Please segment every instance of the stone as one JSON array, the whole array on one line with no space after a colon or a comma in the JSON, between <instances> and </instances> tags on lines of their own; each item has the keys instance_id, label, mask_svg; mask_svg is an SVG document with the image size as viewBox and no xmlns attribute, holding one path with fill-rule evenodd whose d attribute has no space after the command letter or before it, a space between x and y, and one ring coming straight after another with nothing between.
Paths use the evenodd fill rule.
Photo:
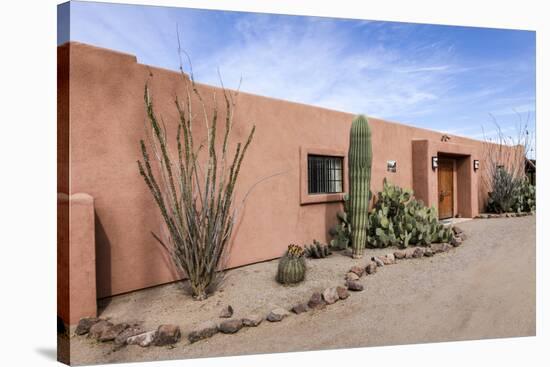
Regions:
<instances>
[{"instance_id":1,"label":"stone","mask_svg":"<svg viewBox=\"0 0 550 367\"><path fill-rule=\"evenodd\" d=\"M408 259L412 259L414 254L415 248L407 248L405 251L405 258Z\"/></svg>"},{"instance_id":2,"label":"stone","mask_svg":"<svg viewBox=\"0 0 550 367\"><path fill-rule=\"evenodd\" d=\"M425 250L426 249L419 247L415 247L417 248L414 248L412 255L413 258L420 258L424 256Z\"/></svg>"},{"instance_id":3,"label":"stone","mask_svg":"<svg viewBox=\"0 0 550 367\"><path fill-rule=\"evenodd\" d=\"M371 260L375 262L378 267L382 267L384 266L384 262L381 259L381 258L374 256L376 257L372 257Z\"/></svg>"},{"instance_id":4,"label":"stone","mask_svg":"<svg viewBox=\"0 0 550 367\"><path fill-rule=\"evenodd\" d=\"M359 266L352 266L348 272L355 273L359 278L363 276L364 272L364 268L363 268Z\"/></svg>"},{"instance_id":5,"label":"stone","mask_svg":"<svg viewBox=\"0 0 550 367\"><path fill-rule=\"evenodd\" d=\"M75 330L75 334L78 335L82 335L87 334L92 326L98 322L101 321L99 318L93 317L88 317L86 318L82 318L79 322Z\"/></svg>"},{"instance_id":6,"label":"stone","mask_svg":"<svg viewBox=\"0 0 550 367\"><path fill-rule=\"evenodd\" d=\"M180 340L181 334L179 326L172 324L163 324L158 327L157 331L157 335L155 341L155 345L160 346L171 345L176 343Z\"/></svg>"},{"instance_id":7,"label":"stone","mask_svg":"<svg viewBox=\"0 0 550 367\"><path fill-rule=\"evenodd\" d=\"M432 243L430 246L431 249L434 254L438 254L446 251L444 248L443 243Z\"/></svg>"},{"instance_id":8,"label":"stone","mask_svg":"<svg viewBox=\"0 0 550 367\"><path fill-rule=\"evenodd\" d=\"M377 269L377 265L376 262L372 261L368 263L365 269L366 273L370 275L376 273Z\"/></svg>"},{"instance_id":9,"label":"stone","mask_svg":"<svg viewBox=\"0 0 550 367\"><path fill-rule=\"evenodd\" d=\"M242 319L230 319L225 321L224 321L219 324L218 329L221 332L225 334L232 334L237 332L243 327L243 323Z\"/></svg>"},{"instance_id":10,"label":"stone","mask_svg":"<svg viewBox=\"0 0 550 367\"><path fill-rule=\"evenodd\" d=\"M220 313L219 317L222 318L231 318L233 315L234 311L231 305L227 305L229 306L224 307Z\"/></svg>"},{"instance_id":11,"label":"stone","mask_svg":"<svg viewBox=\"0 0 550 367\"><path fill-rule=\"evenodd\" d=\"M323 298L327 304L333 304L339 300L340 299L338 293L336 289L336 287L332 287L325 289L325 291L323 293Z\"/></svg>"},{"instance_id":12,"label":"stone","mask_svg":"<svg viewBox=\"0 0 550 367\"><path fill-rule=\"evenodd\" d=\"M463 231L460 227L456 226L454 226L453 225L452 230L454 234L455 235L459 235L463 233Z\"/></svg>"},{"instance_id":13,"label":"stone","mask_svg":"<svg viewBox=\"0 0 550 367\"><path fill-rule=\"evenodd\" d=\"M487 219L489 218L488 214L481 214L478 216L482 219Z\"/></svg>"},{"instance_id":14,"label":"stone","mask_svg":"<svg viewBox=\"0 0 550 367\"><path fill-rule=\"evenodd\" d=\"M337 286L336 289L339 299L344 300L348 298L350 294L346 287L341 286Z\"/></svg>"},{"instance_id":15,"label":"stone","mask_svg":"<svg viewBox=\"0 0 550 367\"><path fill-rule=\"evenodd\" d=\"M296 314L300 314L308 311L308 307L305 303L301 303L292 307L291 311L295 313Z\"/></svg>"},{"instance_id":16,"label":"stone","mask_svg":"<svg viewBox=\"0 0 550 367\"><path fill-rule=\"evenodd\" d=\"M107 329L102 333L98 339L99 341L103 342L112 341L121 333L126 329L130 326L129 325L125 323L122 323L114 325L113 326Z\"/></svg>"},{"instance_id":17,"label":"stone","mask_svg":"<svg viewBox=\"0 0 550 367\"><path fill-rule=\"evenodd\" d=\"M137 326L131 326L126 329L116 336L114 340L115 345L120 346L125 345L127 341L128 338L144 333L144 331L141 327Z\"/></svg>"},{"instance_id":18,"label":"stone","mask_svg":"<svg viewBox=\"0 0 550 367\"><path fill-rule=\"evenodd\" d=\"M442 249L442 243L432 243L429 247L433 254L435 254L443 252Z\"/></svg>"},{"instance_id":19,"label":"stone","mask_svg":"<svg viewBox=\"0 0 550 367\"><path fill-rule=\"evenodd\" d=\"M453 247L457 247L461 245L462 243L462 239L460 237L454 236L453 237L450 243Z\"/></svg>"},{"instance_id":20,"label":"stone","mask_svg":"<svg viewBox=\"0 0 550 367\"><path fill-rule=\"evenodd\" d=\"M314 309L319 308L323 308L326 304L322 297L321 293L319 292L314 292L311 297L307 304L309 308Z\"/></svg>"},{"instance_id":21,"label":"stone","mask_svg":"<svg viewBox=\"0 0 550 367\"><path fill-rule=\"evenodd\" d=\"M157 336L157 330L152 330L154 331L150 331L130 337L127 339L126 343L129 345L138 345L142 347L148 347L155 342L155 340Z\"/></svg>"},{"instance_id":22,"label":"stone","mask_svg":"<svg viewBox=\"0 0 550 367\"><path fill-rule=\"evenodd\" d=\"M263 320L263 318L261 315L257 314L250 314L242 319L243 326L250 327L255 327L259 325Z\"/></svg>"},{"instance_id":23,"label":"stone","mask_svg":"<svg viewBox=\"0 0 550 367\"><path fill-rule=\"evenodd\" d=\"M194 330L189 333L188 337L189 343L193 343L203 339L210 338L218 332L218 327L216 322L212 321L208 321L200 324L194 328Z\"/></svg>"},{"instance_id":24,"label":"stone","mask_svg":"<svg viewBox=\"0 0 550 367\"><path fill-rule=\"evenodd\" d=\"M88 333L88 337L96 339L99 339L104 332L108 329L112 327L113 325L112 323L106 320L100 320L100 321L91 326Z\"/></svg>"},{"instance_id":25,"label":"stone","mask_svg":"<svg viewBox=\"0 0 550 367\"><path fill-rule=\"evenodd\" d=\"M348 272L346 275L345 279L346 281L349 280L358 280L359 278L359 277L356 273L352 272Z\"/></svg>"},{"instance_id":26,"label":"stone","mask_svg":"<svg viewBox=\"0 0 550 367\"><path fill-rule=\"evenodd\" d=\"M279 322L290 314L288 311L282 308L274 308L268 315L266 319L271 322Z\"/></svg>"},{"instance_id":27,"label":"stone","mask_svg":"<svg viewBox=\"0 0 550 367\"><path fill-rule=\"evenodd\" d=\"M380 258L384 264L385 265L391 265L396 263L395 257L394 257L393 253L392 253L384 255Z\"/></svg>"},{"instance_id":28,"label":"stone","mask_svg":"<svg viewBox=\"0 0 550 367\"><path fill-rule=\"evenodd\" d=\"M406 256L406 252L402 250L397 250L399 251L395 251L394 254L395 259L404 259Z\"/></svg>"},{"instance_id":29,"label":"stone","mask_svg":"<svg viewBox=\"0 0 550 367\"><path fill-rule=\"evenodd\" d=\"M347 284L347 289L353 291L362 291L364 288L362 284L357 281L348 281Z\"/></svg>"},{"instance_id":30,"label":"stone","mask_svg":"<svg viewBox=\"0 0 550 367\"><path fill-rule=\"evenodd\" d=\"M434 254L431 248L427 247L424 253L425 258L426 257L432 257Z\"/></svg>"}]
</instances>

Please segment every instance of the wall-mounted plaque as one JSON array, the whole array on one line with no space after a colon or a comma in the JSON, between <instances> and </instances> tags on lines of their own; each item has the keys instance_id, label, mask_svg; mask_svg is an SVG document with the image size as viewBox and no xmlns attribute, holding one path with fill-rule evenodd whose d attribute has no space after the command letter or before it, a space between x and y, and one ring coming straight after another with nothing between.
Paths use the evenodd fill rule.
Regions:
<instances>
[{"instance_id":1,"label":"wall-mounted plaque","mask_svg":"<svg viewBox=\"0 0 550 367\"><path fill-rule=\"evenodd\" d=\"M394 160L388 160L387 163L387 171L390 172L396 172L397 168L397 162Z\"/></svg>"}]
</instances>

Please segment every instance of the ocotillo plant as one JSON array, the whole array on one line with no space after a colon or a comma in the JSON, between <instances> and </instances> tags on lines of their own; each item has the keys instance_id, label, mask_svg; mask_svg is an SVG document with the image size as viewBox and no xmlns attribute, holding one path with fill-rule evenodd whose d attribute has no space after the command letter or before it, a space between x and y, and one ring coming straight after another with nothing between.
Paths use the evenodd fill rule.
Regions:
<instances>
[{"instance_id":1,"label":"ocotillo plant","mask_svg":"<svg viewBox=\"0 0 550 367\"><path fill-rule=\"evenodd\" d=\"M181 72L186 85L187 99L182 105L176 97L175 104L179 116L176 138L177 160L173 159L168 145L166 127L157 120L148 86L146 84L144 96L148 123L150 129L148 142L153 153L151 160L144 140L140 142L143 161L138 161L139 171L152 194L167 227L169 244L165 243L153 233L156 240L169 252L176 267L188 277L193 295L198 300L204 300L211 289L218 274L226 255L236 215L233 205L235 187L245 154L252 140L255 128L253 127L244 145L237 143L234 155L228 157L229 139L233 124L234 99L235 93L222 89L225 100L225 129L221 147L216 147L218 108L214 97L214 105L211 115L207 113L206 105L191 76L190 80ZM206 129L206 141L207 155L204 162L198 160L202 144L195 146L192 128L197 116L204 121ZM197 102L201 108L199 114L191 109Z\"/></svg>"},{"instance_id":2,"label":"ocotillo plant","mask_svg":"<svg viewBox=\"0 0 550 367\"><path fill-rule=\"evenodd\" d=\"M366 244L368 228L368 216L370 193L370 189L372 158L371 131L367 118L361 114L353 120L350 135L350 141L348 157L350 191L349 202L351 233L352 256L355 258L362 258Z\"/></svg>"}]
</instances>

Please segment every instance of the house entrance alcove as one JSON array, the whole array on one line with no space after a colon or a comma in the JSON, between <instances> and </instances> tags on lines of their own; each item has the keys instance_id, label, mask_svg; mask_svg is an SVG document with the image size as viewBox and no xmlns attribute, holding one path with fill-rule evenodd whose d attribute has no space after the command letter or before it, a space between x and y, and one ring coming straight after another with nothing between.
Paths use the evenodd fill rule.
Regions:
<instances>
[{"instance_id":1,"label":"house entrance alcove","mask_svg":"<svg viewBox=\"0 0 550 367\"><path fill-rule=\"evenodd\" d=\"M478 173L473 164L474 160L478 160L479 152L475 147L464 144L457 144L443 141L423 140L412 140L413 160L413 187L416 197L421 200L428 206L433 206L438 210L439 218L443 219L458 216L466 218L472 218L479 214L478 193Z\"/></svg>"}]
</instances>

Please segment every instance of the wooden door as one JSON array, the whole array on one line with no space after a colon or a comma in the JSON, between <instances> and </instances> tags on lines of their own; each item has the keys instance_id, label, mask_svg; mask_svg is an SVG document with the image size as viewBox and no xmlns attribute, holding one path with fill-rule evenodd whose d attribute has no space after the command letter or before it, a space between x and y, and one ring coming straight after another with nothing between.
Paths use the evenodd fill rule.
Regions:
<instances>
[{"instance_id":1,"label":"wooden door","mask_svg":"<svg viewBox=\"0 0 550 367\"><path fill-rule=\"evenodd\" d=\"M454 165L452 160L440 159L438 161L438 199L439 197L438 206L439 218L442 219L453 217L453 209L454 187L453 173Z\"/></svg>"}]
</instances>

